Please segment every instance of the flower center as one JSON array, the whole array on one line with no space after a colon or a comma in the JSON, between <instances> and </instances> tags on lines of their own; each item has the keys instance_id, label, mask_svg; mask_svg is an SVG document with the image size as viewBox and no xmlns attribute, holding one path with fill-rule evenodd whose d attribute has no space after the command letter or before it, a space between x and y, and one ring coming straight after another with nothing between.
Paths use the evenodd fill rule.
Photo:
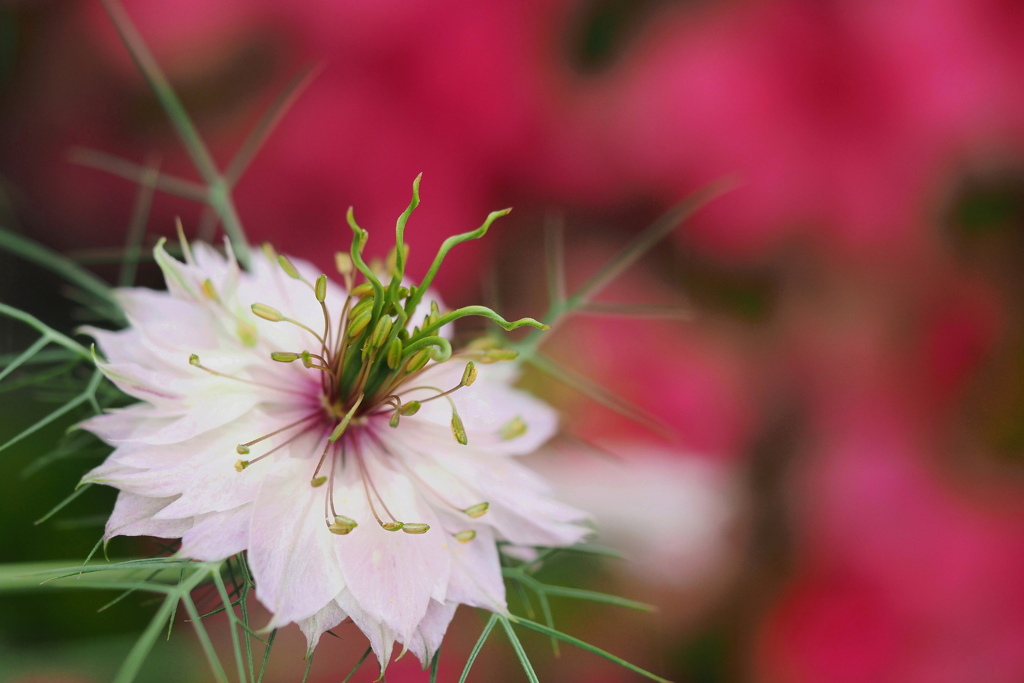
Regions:
<instances>
[{"instance_id":1,"label":"flower center","mask_svg":"<svg viewBox=\"0 0 1024 683\"><path fill-rule=\"evenodd\" d=\"M250 455L252 447L266 443L274 447L254 458L235 462L239 472L270 456L312 430L322 430L323 446L309 482L314 488L327 484L324 500L325 521L330 532L345 536L358 526L357 521L338 512L334 500L335 479L341 468L356 467L374 521L384 529L420 535L430 529L428 524L397 519L385 501L364 458L363 448L372 445L375 453L383 453L393 467L401 471L425 494L473 519L488 511L486 501L460 507L428 485L389 446L372 419L389 415L388 425L396 429L402 417L414 416L424 403L444 398L452 410L451 429L456 442L467 445L467 433L450 395L477 380L476 364L515 359L516 352L485 339L454 355L449 340L440 334L443 327L465 316L483 316L508 331L526 325L542 329L548 327L530 318L509 322L485 306L470 306L443 313L435 301L429 302L429 313L422 315L423 298L448 251L458 243L483 236L493 221L509 211L492 212L479 229L446 239L419 286L403 284L409 248L403 239L406 222L419 202L419 178L414 181L412 202L396 223L396 242L383 267L371 268L362 257L368 234L356 224L351 208L347 217L354 236L349 252L336 254L336 265L347 292L335 321L328 305L328 279L324 273L311 282L286 256L276 254L268 244L263 249L273 266L309 287L322 312L322 328L315 328L264 303L252 303L251 312L266 321L298 326L310 340L309 348L272 351L269 358L280 363L297 363L320 376L319 407L306 416L235 448L240 456ZM467 361L459 384L444 389L418 381L431 362L442 363L457 358ZM197 356L192 356L189 363L214 375L227 376L202 365ZM469 542L476 534L469 529L455 534L458 541ZM427 397L403 402L402 396L412 391ZM217 296L211 285L202 289L212 299ZM234 378L254 385L252 380Z\"/></svg>"}]
</instances>

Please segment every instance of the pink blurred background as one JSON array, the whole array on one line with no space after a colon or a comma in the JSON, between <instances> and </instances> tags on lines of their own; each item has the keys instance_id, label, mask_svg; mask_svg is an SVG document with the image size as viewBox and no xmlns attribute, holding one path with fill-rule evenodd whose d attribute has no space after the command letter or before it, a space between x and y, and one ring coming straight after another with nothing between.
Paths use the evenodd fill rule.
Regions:
<instances>
[{"instance_id":1,"label":"pink blurred background","mask_svg":"<svg viewBox=\"0 0 1024 683\"><path fill-rule=\"evenodd\" d=\"M687 306L691 321L575 318L549 342L549 353L666 423L670 438L652 433L552 381L530 375L526 383L566 409L568 431L617 455L613 470L568 438L537 463L579 504L615 507L608 540L635 553L635 563L601 567L597 583L661 606L658 614L637 616L564 606L564 627L676 681L1007 683L1024 680L1024 46L1024 5L1016 0L542 0L437 1L125 0L124 5L168 73L221 164L226 164L261 111L303 65L321 67L244 175L234 195L250 237L327 266L349 239L343 213L351 204L380 252L419 172L423 172L423 203L409 227L413 271L423 268L444 236L476 227L495 207L516 207L483 243L464 248L440 284L449 304L467 303L495 289L510 315L544 312L544 224L564 222L570 283L579 283L662 211L705 184L729 176L738 186L703 209L605 294L605 300ZM69 149L83 145L194 178L184 153L97 1L5 2L0 153L5 220L31 236L87 260L123 242L135 193L133 184L68 162ZM541 656L542 680L628 681L636 677L594 658L566 652L560 661ZM153 205L149 238L170 233L177 214L194 231L202 208L161 194ZM521 680L507 647L491 645L476 680ZM443 673L453 677L479 626L472 615L459 616ZM364 647L337 644L313 671L331 681ZM586 584L594 578L578 568L559 579ZM406 661L388 680L405 680Z\"/></svg>"}]
</instances>

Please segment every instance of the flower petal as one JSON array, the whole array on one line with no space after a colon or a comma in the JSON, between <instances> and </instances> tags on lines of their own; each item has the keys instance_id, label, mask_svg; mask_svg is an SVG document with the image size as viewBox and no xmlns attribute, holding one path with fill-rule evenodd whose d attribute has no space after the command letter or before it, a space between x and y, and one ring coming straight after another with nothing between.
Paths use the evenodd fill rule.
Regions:
<instances>
[{"instance_id":1,"label":"flower petal","mask_svg":"<svg viewBox=\"0 0 1024 683\"><path fill-rule=\"evenodd\" d=\"M309 618L298 620L298 624L307 640L307 647L306 658L312 656L313 651L324 633L340 624L348 616L336 600L332 600L323 608Z\"/></svg>"},{"instance_id":2,"label":"flower petal","mask_svg":"<svg viewBox=\"0 0 1024 683\"><path fill-rule=\"evenodd\" d=\"M432 600L423 619L417 627L412 638L405 642L407 649L415 654L425 668L429 665L435 653L440 647L443 638L458 606L458 602L448 601L441 603Z\"/></svg>"},{"instance_id":3,"label":"flower petal","mask_svg":"<svg viewBox=\"0 0 1024 683\"><path fill-rule=\"evenodd\" d=\"M257 597L275 615L270 626L277 626L313 616L344 588L345 582L333 554L334 535L327 530L323 516L324 488L312 488L309 482L313 467L305 458L281 457L264 479L255 503L251 520L248 557L256 580Z\"/></svg>"},{"instance_id":4,"label":"flower petal","mask_svg":"<svg viewBox=\"0 0 1024 683\"><path fill-rule=\"evenodd\" d=\"M248 543L250 518L252 513L252 505L244 505L229 511L210 513L194 518L194 525L182 535L182 542L178 555L202 561L215 561L222 560L245 550Z\"/></svg>"},{"instance_id":5,"label":"flower petal","mask_svg":"<svg viewBox=\"0 0 1024 683\"><path fill-rule=\"evenodd\" d=\"M409 638L427 610L430 599L444 600L451 569L450 543L432 509L419 495L409 477L386 466L387 455L367 438L359 443L359 455L350 458L341 486L336 493L337 511L358 521L360 526L347 536L337 537L336 552L348 589L371 618L386 624L403 638ZM389 509L402 521L428 524L432 529L420 535L386 531L375 522L358 464L359 457L373 485ZM383 517L383 506L376 499L373 505Z\"/></svg>"},{"instance_id":6,"label":"flower petal","mask_svg":"<svg viewBox=\"0 0 1024 683\"><path fill-rule=\"evenodd\" d=\"M117 498L114 509L106 525L104 539L108 540L116 536L152 536L162 538L180 538L192 525L193 519L157 520L152 517L171 502L174 498L153 498L122 491Z\"/></svg>"}]
</instances>

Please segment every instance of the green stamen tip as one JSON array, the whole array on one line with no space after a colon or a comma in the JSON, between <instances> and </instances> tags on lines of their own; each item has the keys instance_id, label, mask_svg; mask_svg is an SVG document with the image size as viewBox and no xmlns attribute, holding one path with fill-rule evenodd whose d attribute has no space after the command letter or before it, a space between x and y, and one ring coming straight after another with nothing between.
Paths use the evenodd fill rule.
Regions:
<instances>
[{"instance_id":1,"label":"green stamen tip","mask_svg":"<svg viewBox=\"0 0 1024 683\"><path fill-rule=\"evenodd\" d=\"M235 464L234 467L237 472L241 472L249 466L250 462L249 461L238 459Z\"/></svg>"},{"instance_id":2,"label":"green stamen tip","mask_svg":"<svg viewBox=\"0 0 1024 683\"><path fill-rule=\"evenodd\" d=\"M300 354L289 352L284 352L276 351L271 353L271 359L278 362L292 362L301 358Z\"/></svg>"},{"instance_id":3,"label":"green stamen tip","mask_svg":"<svg viewBox=\"0 0 1024 683\"><path fill-rule=\"evenodd\" d=\"M452 432L457 442L463 445L468 445L468 438L463 424L460 417L457 413L453 413L451 424Z\"/></svg>"},{"instance_id":4,"label":"green stamen tip","mask_svg":"<svg viewBox=\"0 0 1024 683\"><path fill-rule=\"evenodd\" d=\"M317 279L315 285L315 296L318 302L323 303L325 302L327 289L327 277L325 274L321 274Z\"/></svg>"},{"instance_id":5,"label":"green stamen tip","mask_svg":"<svg viewBox=\"0 0 1024 683\"><path fill-rule=\"evenodd\" d=\"M386 522L381 525L384 530L395 532L403 529L405 525L401 522Z\"/></svg>"},{"instance_id":6,"label":"green stamen tip","mask_svg":"<svg viewBox=\"0 0 1024 683\"><path fill-rule=\"evenodd\" d=\"M501 427L498 432L500 438L505 441L508 441L523 435L527 432L527 425L521 418L517 416Z\"/></svg>"},{"instance_id":7,"label":"green stamen tip","mask_svg":"<svg viewBox=\"0 0 1024 683\"><path fill-rule=\"evenodd\" d=\"M333 523L329 524L327 529L332 533L338 535L347 535L358 526L357 522L350 518L343 516L335 516Z\"/></svg>"},{"instance_id":8,"label":"green stamen tip","mask_svg":"<svg viewBox=\"0 0 1024 683\"><path fill-rule=\"evenodd\" d=\"M477 532L471 529L469 530L465 530L458 532L454 535L456 539L459 543L466 544L470 542L476 538Z\"/></svg>"},{"instance_id":9,"label":"green stamen tip","mask_svg":"<svg viewBox=\"0 0 1024 683\"><path fill-rule=\"evenodd\" d=\"M393 428L397 428L399 424L400 418L400 412L396 411L392 416L389 421L389 426Z\"/></svg>"},{"instance_id":10,"label":"green stamen tip","mask_svg":"<svg viewBox=\"0 0 1024 683\"><path fill-rule=\"evenodd\" d=\"M273 322L278 322L284 320L284 315L276 309L267 305L260 303L252 304L251 309L254 314L263 319Z\"/></svg>"},{"instance_id":11,"label":"green stamen tip","mask_svg":"<svg viewBox=\"0 0 1024 683\"><path fill-rule=\"evenodd\" d=\"M463 510L464 513L471 518L478 518L486 514L489 509L489 502L480 502Z\"/></svg>"},{"instance_id":12,"label":"green stamen tip","mask_svg":"<svg viewBox=\"0 0 1024 683\"><path fill-rule=\"evenodd\" d=\"M201 365L200 359L197 354L191 354L189 357L189 364L197 367Z\"/></svg>"},{"instance_id":13,"label":"green stamen tip","mask_svg":"<svg viewBox=\"0 0 1024 683\"><path fill-rule=\"evenodd\" d=\"M408 534L412 534L417 535L426 533L430 528L429 524L421 523L407 523L402 527L402 531Z\"/></svg>"},{"instance_id":14,"label":"green stamen tip","mask_svg":"<svg viewBox=\"0 0 1024 683\"><path fill-rule=\"evenodd\" d=\"M403 348L402 340L396 337L392 341L389 346L386 360L389 369L396 370L400 367Z\"/></svg>"},{"instance_id":15,"label":"green stamen tip","mask_svg":"<svg viewBox=\"0 0 1024 683\"><path fill-rule=\"evenodd\" d=\"M284 255L278 255L278 261L280 266L285 273L294 279L301 279L301 276L292 262Z\"/></svg>"},{"instance_id":16,"label":"green stamen tip","mask_svg":"<svg viewBox=\"0 0 1024 683\"><path fill-rule=\"evenodd\" d=\"M466 366L460 383L462 387L467 387L473 384L478 376L478 372L473 362L469 362Z\"/></svg>"},{"instance_id":17,"label":"green stamen tip","mask_svg":"<svg viewBox=\"0 0 1024 683\"><path fill-rule=\"evenodd\" d=\"M240 455L246 455L250 453L250 449L244 444L240 444L236 446L236 452Z\"/></svg>"},{"instance_id":18,"label":"green stamen tip","mask_svg":"<svg viewBox=\"0 0 1024 683\"><path fill-rule=\"evenodd\" d=\"M310 484L314 488L322 486L326 482L328 478L325 476L319 476L311 479Z\"/></svg>"},{"instance_id":19,"label":"green stamen tip","mask_svg":"<svg viewBox=\"0 0 1024 683\"><path fill-rule=\"evenodd\" d=\"M403 405L400 411L403 416L411 416L416 414L419 410L421 406L420 402L415 400L404 404Z\"/></svg>"}]
</instances>

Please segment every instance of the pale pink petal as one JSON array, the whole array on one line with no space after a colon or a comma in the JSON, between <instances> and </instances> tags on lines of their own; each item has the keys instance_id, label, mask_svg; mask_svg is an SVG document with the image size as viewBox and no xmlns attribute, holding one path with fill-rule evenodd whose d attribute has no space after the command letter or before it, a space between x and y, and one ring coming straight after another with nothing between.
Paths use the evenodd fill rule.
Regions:
<instances>
[{"instance_id":1,"label":"pale pink petal","mask_svg":"<svg viewBox=\"0 0 1024 683\"><path fill-rule=\"evenodd\" d=\"M182 542L179 552L180 556L202 561L219 561L246 550L249 536L249 524L252 511L251 505L244 505L232 510L205 514L194 518L194 525L182 535Z\"/></svg>"},{"instance_id":2,"label":"pale pink petal","mask_svg":"<svg viewBox=\"0 0 1024 683\"><path fill-rule=\"evenodd\" d=\"M393 630L370 615L363 609L362 605L347 588L336 599L339 605L349 616L356 625L367 637L379 663L381 675L392 657L393 646L397 636Z\"/></svg>"},{"instance_id":3,"label":"pale pink petal","mask_svg":"<svg viewBox=\"0 0 1024 683\"><path fill-rule=\"evenodd\" d=\"M345 582L333 554L335 536L326 528L323 511L325 487L313 488L309 483L314 466L306 459L281 457L264 479L253 508L248 555L256 583L257 598L274 614L272 627L310 617L320 610L344 588Z\"/></svg>"},{"instance_id":4,"label":"pale pink petal","mask_svg":"<svg viewBox=\"0 0 1024 683\"><path fill-rule=\"evenodd\" d=\"M472 528L476 533L476 537L467 543L452 543L452 571L447 593L447 601L483 608L496 612L507 612L507 605L505 599L505 587L493 531L484 525L463 525L462 529ZM453 524L452 530L461 530Z\"/></svg>"},{"instance_id":5,"label":"pale pink petal","mask_svg":"<svg viewBox=\"0 0 1024 683\"><path fill-rule=\"evenodd\" d=\"M307 647L306 658L310 657L323 634L337 626L348 617L337 601L333 600L309 618L296 621L307 640Z\"/></svg>"},{"instance_id":6,"label":"pale pink petal","mask_svg":"<svg viewBox=\"0 0 1024 683\"><path fill-rule=\"evenodd\" d=\"M458 606L458 602L452 601L441 603L432 600L426 613L412 637L404 643L408 650L415 654L424 667L428 666L439 647Z\"/></svg>"},{"instance_id":7,"label":"pale pink petal","mask_svg":"<svg viewBox=\"0 0 1024 683\"><path fill-rule=\"evenodd\" d=\"M400 521L430 524L432 530L420 535L386 531L376 524L354 458L350 456L347 471L336 493L338 512L358 521L359 527L346 536L338 537L335 547L348 589L371 617L386 624L402 637L409 637L424 614L431 598L444 601L451 568L449 540L433 511L418 494L410 479L384 465L386 455L365 440L361 445L365 465L377 489L390 509ZM381 504L374 501L379 514L384 515Z\"/></svg>"},{"instance_id":8,"label":"pale pink petal","mask_svg":"<svg viewBox=\"0 0 1024 683\"><path fill-rule=\"evenodd\" d=\"M108 540L116 536L152 536L162 538L180 538L192 525L192 519L166 520L156 520L152 517L174 499L170 498L151 498L123 491L118 495L114 509L106 525L104 538Z\"/></svg>"}]
</instances>

